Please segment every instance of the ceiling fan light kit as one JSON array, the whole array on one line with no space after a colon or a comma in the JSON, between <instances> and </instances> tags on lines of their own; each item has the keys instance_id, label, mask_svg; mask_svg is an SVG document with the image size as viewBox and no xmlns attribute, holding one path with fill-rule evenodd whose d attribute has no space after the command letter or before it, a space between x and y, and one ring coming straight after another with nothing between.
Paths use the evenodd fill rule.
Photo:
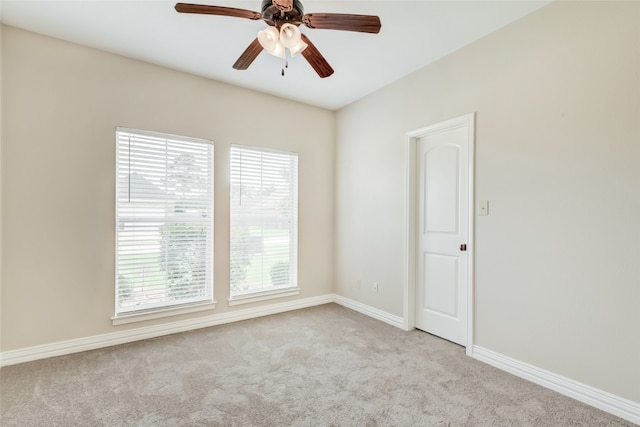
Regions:
<instances>
[{"instance_id":1,"label":"ceiling fan light kit","mask_svg":"<svg viewBox=\"0 0 640 427\"><path fill-rule=\"evenodd\" d=\"M286 53L284 49L289 49L291 58L304 50L308 45L301 40L301 31L294 25L286 22L281 28L279 32L276 27L270 26L258 32L257 36L261 46L270 54L280 58L284 58Z\"/></svg>"},{"instance_id":2,"label":"ceiling fan light kit","mask_svg":"<svg viewBox=\"0 0 640 427\"><path fill-rule=\"evenodd\" d=\"M177 12L184 13L205 14L235 17L256 20L262 20L268 24L267 28L258 32L256 39L251 43L234 64L233 68L240 70L246 70L263 49L272 55L286 60L286 50L289 50L290 57L294 57L301 53L307 61L321 78L329 77L334 71L324 57L305 35L301 33L298 27L302 24L311 29L328 29L376 34L380 31L381 25L379 17L370 15L323 13L305 14L301 2L297 0L262 0L261 13L242 9L228 7L182 3L177 3L175 7Z\"/></svg>"}]
</instances>

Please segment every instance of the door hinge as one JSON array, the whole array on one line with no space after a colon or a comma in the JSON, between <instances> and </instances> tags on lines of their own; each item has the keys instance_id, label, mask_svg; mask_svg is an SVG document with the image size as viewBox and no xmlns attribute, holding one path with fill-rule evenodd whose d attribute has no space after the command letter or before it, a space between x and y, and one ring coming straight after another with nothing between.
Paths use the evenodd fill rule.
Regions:
<instances>
[{"instance_id":1,"label":"door hinge","mask_svg":"<svg viewBox=\"0 0 640 427\"><path fill-rule=\"evenodd\" d=\"M466 251L467 249L467 244L461 244L460 247L460 251Z\"/></svg>"}]
</instances>

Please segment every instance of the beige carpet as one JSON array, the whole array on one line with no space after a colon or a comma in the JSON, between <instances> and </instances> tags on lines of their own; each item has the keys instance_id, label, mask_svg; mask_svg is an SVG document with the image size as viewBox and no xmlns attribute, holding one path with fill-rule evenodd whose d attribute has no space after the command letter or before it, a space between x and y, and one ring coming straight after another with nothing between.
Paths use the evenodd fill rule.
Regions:
<instances>
[{"instance_id":1,"label":"beige carpet","mask_svg":"<svg viewBox=\"0 0 640 427\"><path fill-rule=\"evenodd\" d=\"M406 332L333 304L78 354L6 367L0 370L1 426L412 426L632 426L625 421L466 357L463 348L419 331Z\"/></svg>"}]
</instances>

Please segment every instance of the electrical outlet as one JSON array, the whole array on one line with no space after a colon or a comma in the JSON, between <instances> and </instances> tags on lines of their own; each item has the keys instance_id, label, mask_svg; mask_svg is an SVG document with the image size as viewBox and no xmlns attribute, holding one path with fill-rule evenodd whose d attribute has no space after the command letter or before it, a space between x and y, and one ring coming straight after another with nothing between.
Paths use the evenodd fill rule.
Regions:
<instances>
[{"instance_id":1,"label":"electrical outlet","mask_svg":"<svg viewBox=\"0 0 640 427\"><path fill-rule=\"evenodd\" d=\"M378 291L378 284L377 282L373 282L372 285L372 289L374 293L377 293Z\"/></svg>"}]
</instances>

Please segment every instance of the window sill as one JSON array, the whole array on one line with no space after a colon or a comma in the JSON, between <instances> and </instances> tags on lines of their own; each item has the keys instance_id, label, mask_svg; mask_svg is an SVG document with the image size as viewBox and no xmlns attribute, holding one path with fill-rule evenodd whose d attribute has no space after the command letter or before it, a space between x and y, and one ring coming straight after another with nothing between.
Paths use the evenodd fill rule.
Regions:
<instances>
[{"instance_id":1,"label":"window sill","mask_svg":"<svg viewBox=\"0 0 640 427\"><path fill-rule=\"evenodd\" d=\"M282 298L297 295L300 293L300 288L297 287L293 288L289 288L274 290L259 292L255 292L247 294L237 295L232 297L228 299L229 306L232 306L257 302L267 300L278 298Z\"/></svg>"},{"instance_id":2,"label":"window sill","mask_svg":"<svg viewBox=\"0 0 640 427\"><path fill-rule=\"evenodd\" d=\"M216 303L214 300L213 302L197 303L162 308L129 313L124 313L111 318L113 326L143 321L178 315L214 309Z\"/></svg>"}]
</instances>

